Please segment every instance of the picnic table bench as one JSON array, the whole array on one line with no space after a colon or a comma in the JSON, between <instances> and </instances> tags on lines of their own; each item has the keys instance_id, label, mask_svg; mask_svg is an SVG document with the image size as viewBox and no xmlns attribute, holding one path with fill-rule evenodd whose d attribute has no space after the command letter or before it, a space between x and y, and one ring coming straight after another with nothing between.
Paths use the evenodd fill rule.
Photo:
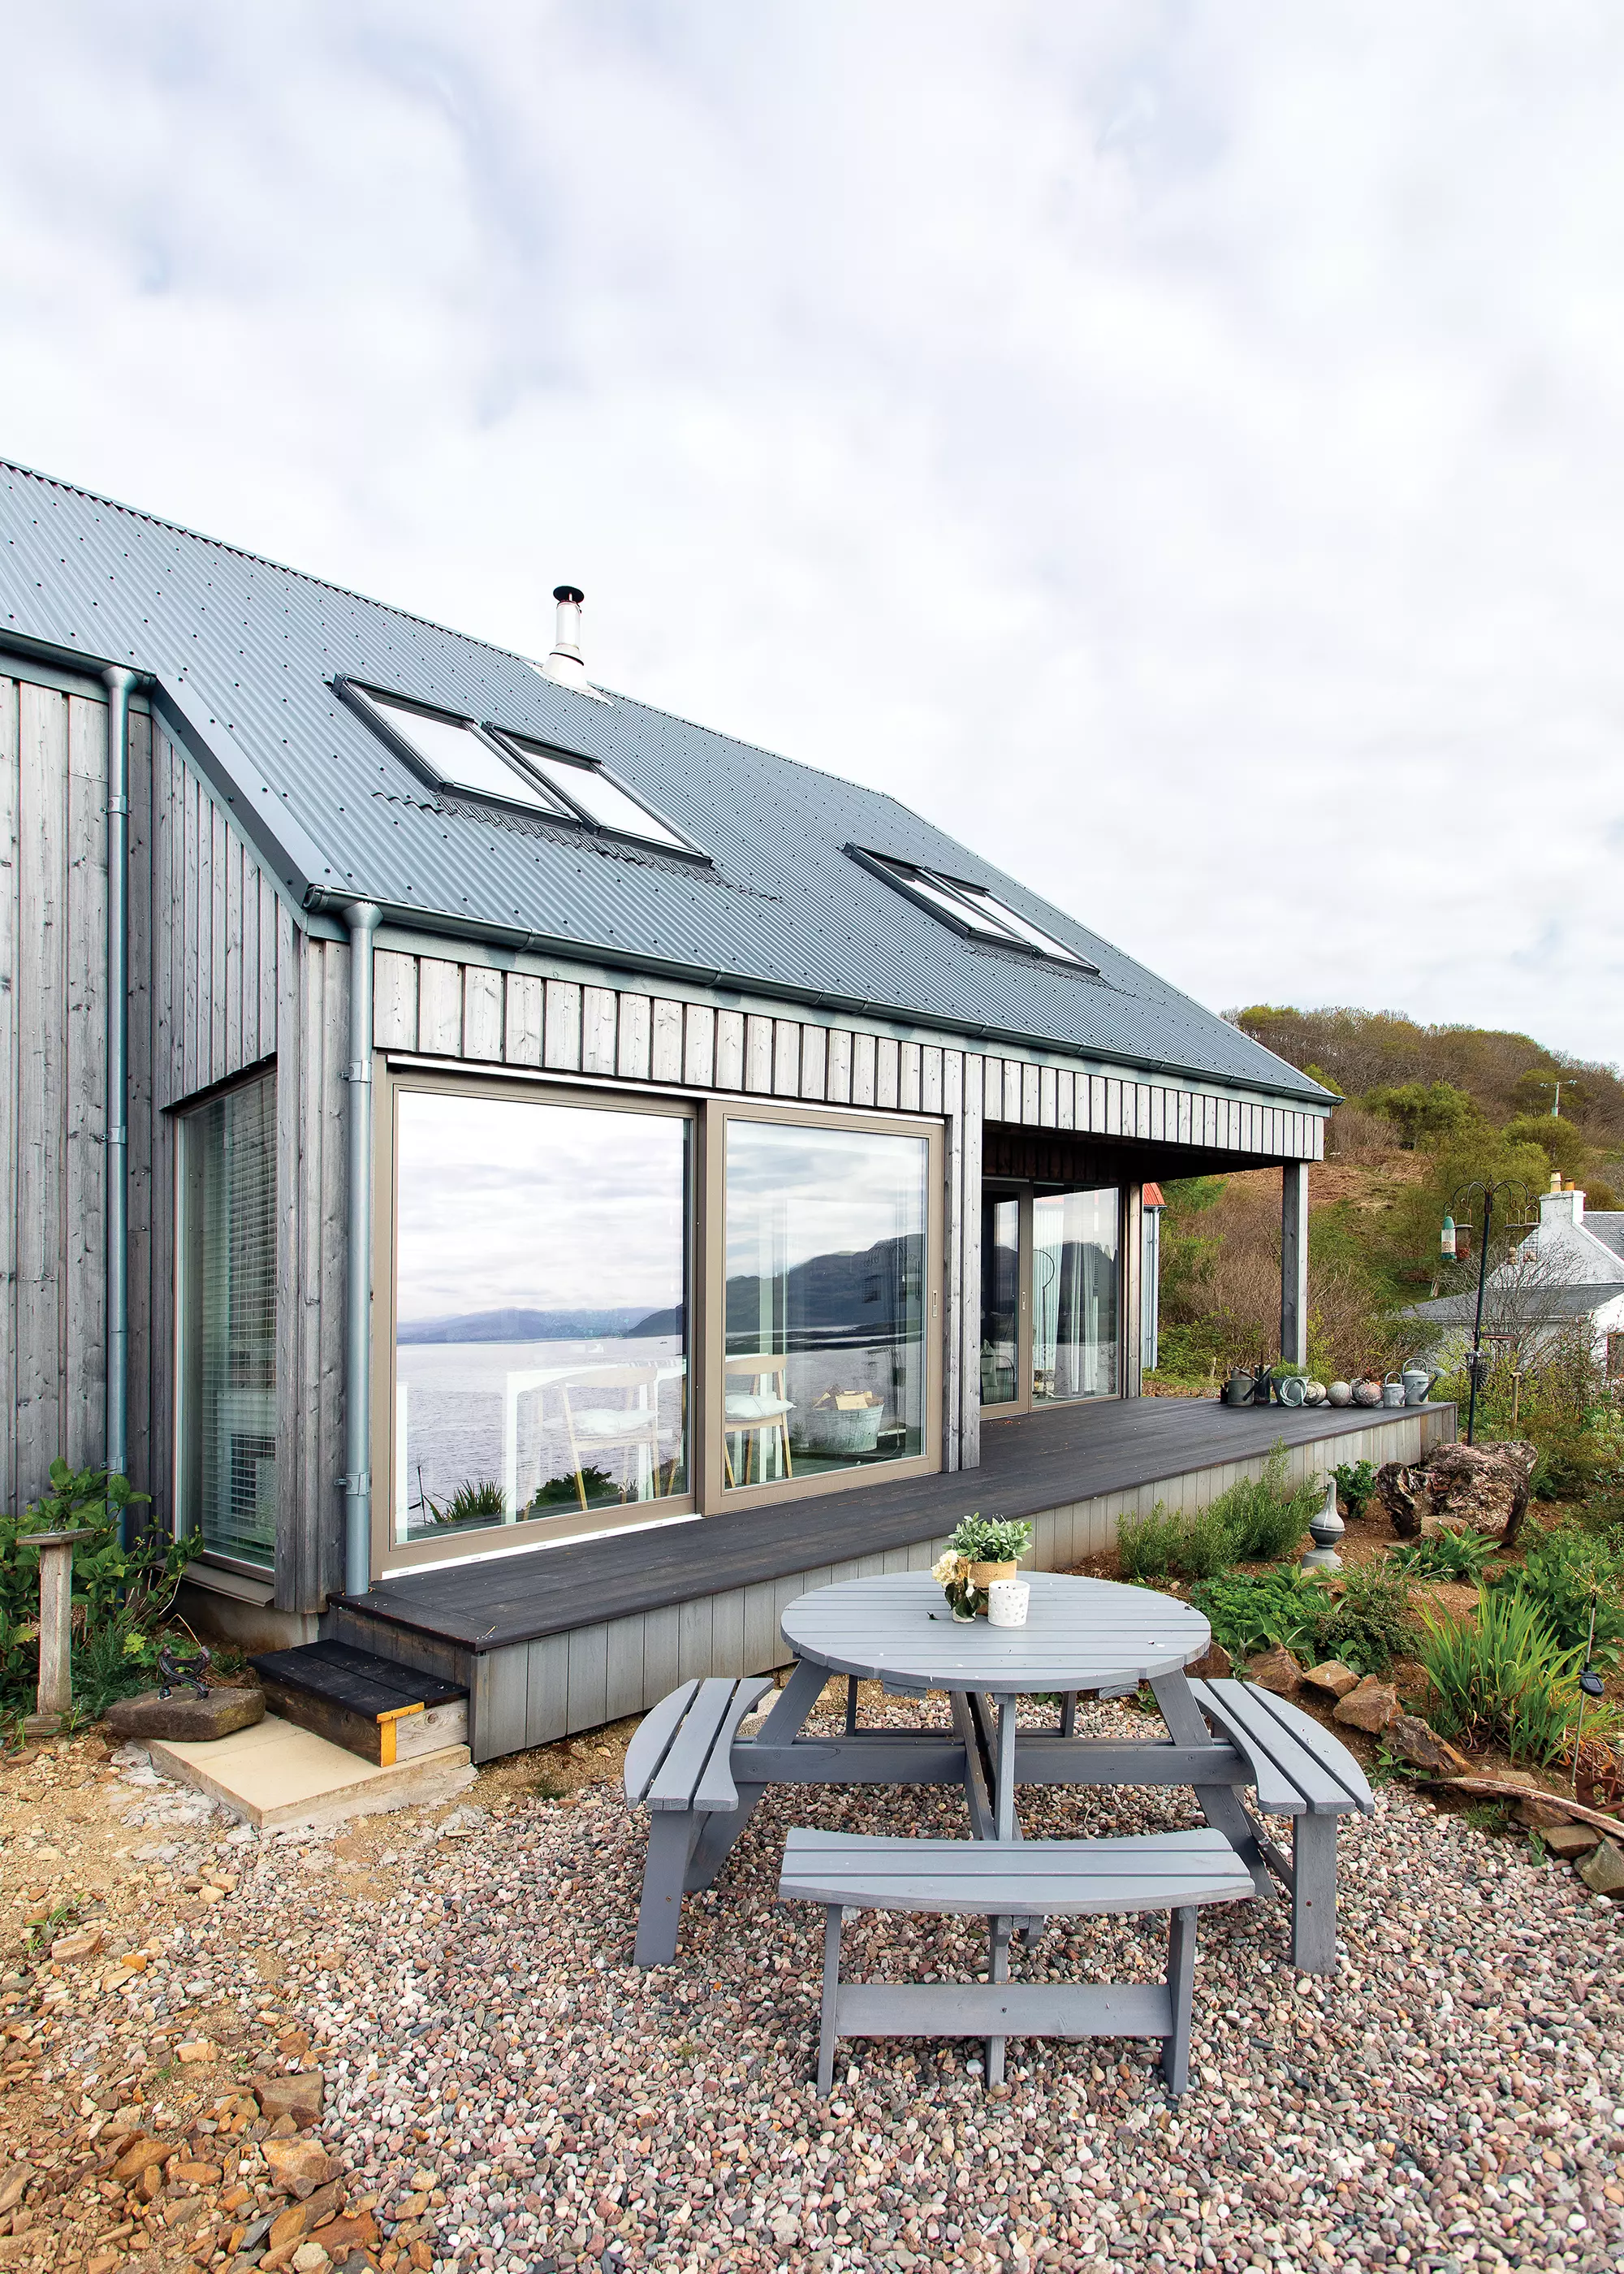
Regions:
<instances>
[{"instance_id":1,"label":"picnic table bench","mask_svg":"<svg viewBox=\"0 0 1624 2274\"><path fill-rule=\"evenodd\" d=\"M788 1835L779 1885L780 1899L813 1901L825 1911L824 1963L817 2089L825 2098L831 2090L836 2045L839 2037L978 2037L987 2038L987 2082L1002 2082L1005 2037L1146 2037L1162 2040L1163 2074L1170 2094L1187 2089L1198 1906L1252 1898L1252 1875L1221 1833L1209 1828L1174 1834L1031 1843L870 1837L793 1826ZM1162 1911L1170 1914L1167 1975L1162 1984L1011 1984L1008 1978L1009 1920L1014 1914L1065 1916ZM843 1916L853 1909L986 1916L989 1929L989 1980L969 1984L852 1982L841 1978Z\"/></svg>"}]
</instances>

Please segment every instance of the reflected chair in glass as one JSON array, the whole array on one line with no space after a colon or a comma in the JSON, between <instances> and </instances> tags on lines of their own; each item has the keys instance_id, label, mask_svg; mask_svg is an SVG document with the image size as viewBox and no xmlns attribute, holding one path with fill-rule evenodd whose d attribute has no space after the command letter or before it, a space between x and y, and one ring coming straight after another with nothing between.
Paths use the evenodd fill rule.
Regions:
<instances>
[{"instance_id":1,"label":"reflected chair in glass","mask_svg":"<svg viewBox=\"0 0 1624 2274\"><path fill-rule=\"evenodd\" d=\"M750 1484L758 1443L762 1451L761 1466L764 1473L767 1441L776 1438L780 1445L786 1478L793 1478L787 1418L794 1404L786 1397L787 1356L759 1353L730 1355L725 1359L724 1449L727 1485L733 1487L741 1481L735 1473L732 1442L736 1436L744 1442L743 1484ZM731 1386L735 1377L753 1383L751 1389L734 1391Z\"/></svg>"},{"instance_id":2,"label":"reflected chair in glass","mask_svg":"<svg viewBox=\"0 0 1624 2274\"><path fill-rule=\"evenodd\" d=\"M658 1368L651 1364L590 1369L559 1385L572 1463L583 1513L590 1510L583 1472L595 1454L621 1451L625 1457L620 1489L621 1502L659 1496L661 1489L658 1398ZM608 1392L627 1393L628 1401L620 1405L579 1404L575 1401Z\"/></svg>"}]
</instances>

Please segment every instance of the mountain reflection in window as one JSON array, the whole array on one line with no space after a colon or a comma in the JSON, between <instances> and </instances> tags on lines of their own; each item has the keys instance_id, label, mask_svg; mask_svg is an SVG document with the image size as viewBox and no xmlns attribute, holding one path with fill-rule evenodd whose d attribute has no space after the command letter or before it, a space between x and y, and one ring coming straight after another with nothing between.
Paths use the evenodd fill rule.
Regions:
<instances>
[{"instance_id":1,"label":"mountain reflection in window","mask_svg":"<svg viewBox=\"0 0 1624 2274\"><path fill-rule=\"evenodd\" d=\"M687 1491L688 1121L680 1118L508 1098L402 1091L398 1097L393 1534L397 1546L523 1520L576 1521L608 1510L658 1517L661 1502Z\"/></svg>"},{"instance_id":2,"label":"mountain reflection in window","mask_svg":"<svg viewBox=\"0 0 1624 2274\"><path fill-rule=\"evenodd\" d=\"M928 1146L924 1138L731 1119L727 1133L726 1343L724 1427L726 1482L737 1487L911 1457L923 1449L926 1374L922 1333Z\"/></svg>"}]
</instances>

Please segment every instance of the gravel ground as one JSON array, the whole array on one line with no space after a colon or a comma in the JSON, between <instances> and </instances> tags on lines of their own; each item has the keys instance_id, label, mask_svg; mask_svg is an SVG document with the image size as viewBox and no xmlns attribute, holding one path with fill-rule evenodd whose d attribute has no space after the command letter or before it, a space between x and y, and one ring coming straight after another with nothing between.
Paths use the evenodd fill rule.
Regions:
<instances>
[{"instance_id":1,"label":"gravel ground","mask_svg":"<svg viewBox=\"0 0 1624 2274\"><path fill-rule=\"evenodd\" d=\"M1589 1895L1573 1876L1389 1786L1372 1822L1343 1819L1340 1971L1320 1981L1292 1975L1285 1906L1242 1905L1203 1914L1196 1989L1194 2089L1175 2108L1147 2046L1011 2044L1008 2088L984 2092L974 2047L900 2043L845 2047L831 2107L812 2095L822 1915L771 1900L789 1823L963 1833L963 1804L951 1795L801 1791L770 1794L714 1891L688 1903L676 1964L643 1974L629 1963L645 1830L607 1782L545 1800L508 1770L450 1811L384 1819L365 1859L342 1837L258 1838L162 1789L123 1790L177 1871L229 1864L238 1888L165 1931L142 1998L64 2004L47 2064L87 2115L137 2034L201 2013L246 2074L256 2013L299 2028L280 2066L320 2063L327 2092L319 2135L351 2171L350 2201L376 2209L381 2240L368 2263L455 2269L889 2269L1180 2267L1612 2267L1624 2264L1623 1911ZM970 1923L863 1917L846 1928L851 1969L901 1976L976 1968L979 1938ZM1053 1930L1019 1970L1147 1978L1161 1972L1163 1922L1094 1920ZM1023 1796L1028 1834L1172 1828L1193 1819L1187 1795ZM219 2221L185 2258L156 2248L124 2264L227 2263ZM1100 1733L1135 1727L1130 1708L1096 1706L1083 1718Z\"/></svg>"}]
</instances>

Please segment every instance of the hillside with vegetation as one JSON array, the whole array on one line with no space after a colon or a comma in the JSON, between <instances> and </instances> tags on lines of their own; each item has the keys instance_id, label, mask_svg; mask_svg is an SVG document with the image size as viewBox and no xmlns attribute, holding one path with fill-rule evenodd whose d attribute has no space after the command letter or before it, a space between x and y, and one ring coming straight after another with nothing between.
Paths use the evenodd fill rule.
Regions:
<instances>
[{"instance_id":1,"label":"hillside with vegetation","mask_svg":"<svg viewBox=\"0 0 1624 2274\"><path fill-rule=\"evenodd\" d=\"M1555 1172L1583 1187L1590 1209L1624 1206L1624 1082L1611 1066L1579 1061L1522 1035L1461 1027L1426 1027L1395 1013L1258 1005L1228 1014L1237 1027L1337 1094L1323 1162L1310 1171L1310 1371L1323 1378L1388 1370L1417 1346L1415 1302L1475 1286L1476 1260L1449 1267L1440 1257L1440 1226L1462 1187L1475 1179L1516 1178L1527 1191L1531 1216ZM1213 1388L1233 1363L1256 1364L1278 1352L1281 1178L1275 1171L1170 1182L1163 1190L1161 1367L1151 1386L1173 1390ZM1571 1337L1553 1341L1542 1366L1521 1363L1515 1389L1519 1430L1549 1442L1546 1480L1574 1464L1586 1474L1609 1471L1615 1457L1596 1438L1589 1418L1611 1408L1584 1352ZM1492 1431L1510 1422L1510 1367L1491 1385L1485 1421Z\"/></svg>"}]
</instances>

